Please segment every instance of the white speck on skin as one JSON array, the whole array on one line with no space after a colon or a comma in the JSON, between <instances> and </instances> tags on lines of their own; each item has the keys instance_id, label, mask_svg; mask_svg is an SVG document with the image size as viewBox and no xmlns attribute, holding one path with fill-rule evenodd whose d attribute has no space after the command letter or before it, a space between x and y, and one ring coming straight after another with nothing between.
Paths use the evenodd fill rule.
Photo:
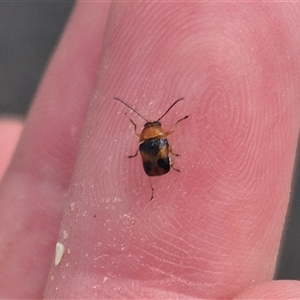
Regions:
<instances>
[{"instance_id":1,"label":"white speck on skin","mask_svg":"<svg viewBox=\"0 0 300 300\"><path fill-rule=\"evenodd\" d=\"M71 202L73 203L70 203L70 208L72 212L74 210L75 202Z\"/></svg>"},{"instance_id":2,"label":"white speck on skin","mask_svg":"<svg viewBox=\"0 0 300 300\"><path fill-rule=\"evenodd\" d=\"M63 244L59 243L56 244L55 258L54 262L55 266L58 266L61 261L65 251L65 246Z\"/></svg>"},{"instance_id":3,"label":"white speck on skin","mask_svg":"<svg viewBox=\"0 0 300 300\"><path fill-rule=\"evenodd\" d=\"M65 229L64 231L63 229L62 236L63 239L67 239L68 237L68 233Z\"/></svg>"}]
</instances>

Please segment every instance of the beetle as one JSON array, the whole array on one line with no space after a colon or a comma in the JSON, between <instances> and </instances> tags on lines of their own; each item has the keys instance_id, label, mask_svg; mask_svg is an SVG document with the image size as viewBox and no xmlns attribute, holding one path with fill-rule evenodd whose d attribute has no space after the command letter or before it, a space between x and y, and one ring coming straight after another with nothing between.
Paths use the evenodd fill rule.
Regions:
<instances>
[{"instance_id":1,"label":"beetle","mask_svg":"<svg viewBox=\"0 0 300 300\"><path fill-rule=\"evenodd\" d=\"M173 103L166 111L161 117L154 121L150 121L145 118L138 112L124 101L119 98L114 97L114 99L122 103L134 112L146 122L143 129L141 133L137 133L137 126L135 122L131 119L130 120L134 127L135 132L139 139L140 144L138 149L134 155L129 155L128 158L133 158L137 156L138 152L140 152L143 164L143 167L146 174L151 177L154 176L160 176L168 173L171 168L178 172L181 170L174 168L170 155L171 154L175 156L179 156L181 155L172 152L172 149L166 137L175 131L173 129L169 131L165 131L162 127L162 123L160 121L176 104L185 98L180 98ZM186 115L175 123L174 127L180 122L188 118L190 115ZM150 200L152 200L154 196L154 190L151 183L152 194Z\"/></svg>"}]
</instances>

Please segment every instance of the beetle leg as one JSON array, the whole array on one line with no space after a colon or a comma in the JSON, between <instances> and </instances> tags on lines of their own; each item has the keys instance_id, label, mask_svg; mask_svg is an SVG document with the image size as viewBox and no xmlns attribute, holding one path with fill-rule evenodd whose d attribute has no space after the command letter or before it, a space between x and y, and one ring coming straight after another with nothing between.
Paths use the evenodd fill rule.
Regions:
<instances>
[{"instance_id":1,"label":"beetle leg","mask_svg":"<svg viewBox=\"0 0 300 300\"><path fill-rule=\"evenodd\" d=\"M167 136L173 133L174 131L174 129L171 130L166 132L165 131L165 136Z\"/></svg>"},{"instance_id":2,"label":"beetle leg","mask_svg":"<svg viewBox=\"0 0 300 300\"><path fill-rule=\"evenodd\" d=\"M137 126L133 120L131 118L130 121L133 125L134 126L135 134L139 137L141 136L139 135L141 134L137 133Z\"/></svg>"},{"instance_id":3,"label":"beetle leg","mask_svg":"<svg viewBox=\"0 0 300 300\"><path fill-rule=\"evenodd\" d=\"M175 124L175 126L180 122L190 117L188 116L190 115L186 115L186 116L178 120Z\"/></svg>"},{"instance_id":4,"label":"beetle leg","mask_svg":"<svg viewBox=\"0 0 300 300\"><path fill-rule=\"evenodd\" d=\"M178 123L190 117L188 116L190 115L186 115L186 116L180 119L175 123L174 127L176 127ZM166 136L172 134L174 131L174 129L171 130L167 132L165 132L165 134Z\"/></svg>"},{"instance_id":5,"label":"beetle leg","mask_svg":"<svg viewBox=\"0 0 300 300\"><path fill-rule=\"evenodd\" d=\"M150 179L151 192L151 196L150 201L154 198L154 189L152 185L152 184Z\"/></svg>"},{"instance_id":6,"label":"beetle leg","mask_svg":"<svg viewBox=\"0 0 300 300\"><path fill-rule=\"evenodd\" d=\"M178 157L181 155L177 153L175 153L173 152L172 147L170 147L170 153L175 156Z\"/></svg>"},{"instance_id":7,"label":"beetle leg","mask_svg":"<svg viewBox=\"0 0 300 300\"><path fill-rule=\"evenodd\" d=\"M128 158L132 158L136 157L139 151L138 149L134 155L129 155Z\"/></svg>"},{"instance_id":8,"label":"beetle leg","mask_svg":"<svg viewBox=\"0 0 300 300\"><path fill-rule=\"evenodd\" d=\"M176 171L179 172L181 172L181 170L176 168L172 165L171 164L171 168Z\"/></svg>"},{"instance_id":9,"label":"beetle leg","mask_svg":"<svg viewBox=\"0 0 300 300\"><path fill-rule=\"evenodd\" d=\"M174 170L178 172L181 172L181 170L174 167L173 163L173 159L172 161L170 157L170 167ZM172 152L170 148L170 152L172 155L179 156L181 155L177 154L172 153Z\"/></svg>"}]
</instances>

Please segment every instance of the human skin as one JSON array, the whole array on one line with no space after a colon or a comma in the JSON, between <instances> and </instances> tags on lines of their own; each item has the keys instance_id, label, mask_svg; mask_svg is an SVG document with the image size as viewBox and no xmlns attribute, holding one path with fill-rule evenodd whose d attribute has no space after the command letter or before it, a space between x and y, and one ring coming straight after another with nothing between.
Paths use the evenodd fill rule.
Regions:
<instances>
[{"instance_id":1,"label":"human skin","mask_svg":"<svg viewBox=\"0 0 300 300\"><path fill-rule=\"evenodd\" d=\"M1 144L0 167L0 182L3 177L8 167L9 163L10 162L18 141L23 128L23 123L21 119L14 118L6 116L1 119L0 120L0 136Z\"/></svg>"},{"instance_id":2,"label":"human skin","mask_svg":"<svg viewBox=\"0 0 300 300\"><path fill-rule=\"evenodd\" d=\"M299 281L272 281L288 203L299 128L300 60L299 54L300 3L177 3L128 3L79 2L75 10L40 86L12 162L2 182L0 193L0 235L1 239L0 298L81 298L90 299L150 298L271 299L300 298ZM176 121L188 113L190 118L179 123L169 140L175 151L182 155L174 160L181 173L173 172L153 179L154 199L150 201L151 189L139 158L127 159L138 148L138 140L128 119L133 118L141 130L144 121L112 97L120 97L150 120L155 120L178 98L185 97L162 121L164 128L171 129ZM56 241L63 244L66 250L58 266L54 266L53 260Z\"/></svg>"}]
</instances>

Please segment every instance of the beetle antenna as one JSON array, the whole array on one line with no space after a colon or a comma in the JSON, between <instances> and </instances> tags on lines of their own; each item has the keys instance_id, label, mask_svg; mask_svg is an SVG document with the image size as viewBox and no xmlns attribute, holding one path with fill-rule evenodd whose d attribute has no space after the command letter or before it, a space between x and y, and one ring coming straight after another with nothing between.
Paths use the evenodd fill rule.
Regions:
<instances>
[{"instance_id":1,"label":"beetle antenna","mask_svg":"<svg viewBox=\"0 0 300 300\"><path fill-rule=\"evenodd\" d=\"M126 106L133 111L144 120L147 122L149 121L145 118L133 108L127 104L127 103L122 100L118 98L114 97L114 99L121 102Z\"/></svg>"},{"instance_id":2,"label":"beetle antenna","mask_svg":"<svg viewBox=\"0 0 300 300\"><path fill-rule=\"evenodd\" d=\"M160 121L173 107L180 101L184 100L184 97L183 97L179 99L174 102L167 110L157 121Z\"/></svg>"}]
</instances>

